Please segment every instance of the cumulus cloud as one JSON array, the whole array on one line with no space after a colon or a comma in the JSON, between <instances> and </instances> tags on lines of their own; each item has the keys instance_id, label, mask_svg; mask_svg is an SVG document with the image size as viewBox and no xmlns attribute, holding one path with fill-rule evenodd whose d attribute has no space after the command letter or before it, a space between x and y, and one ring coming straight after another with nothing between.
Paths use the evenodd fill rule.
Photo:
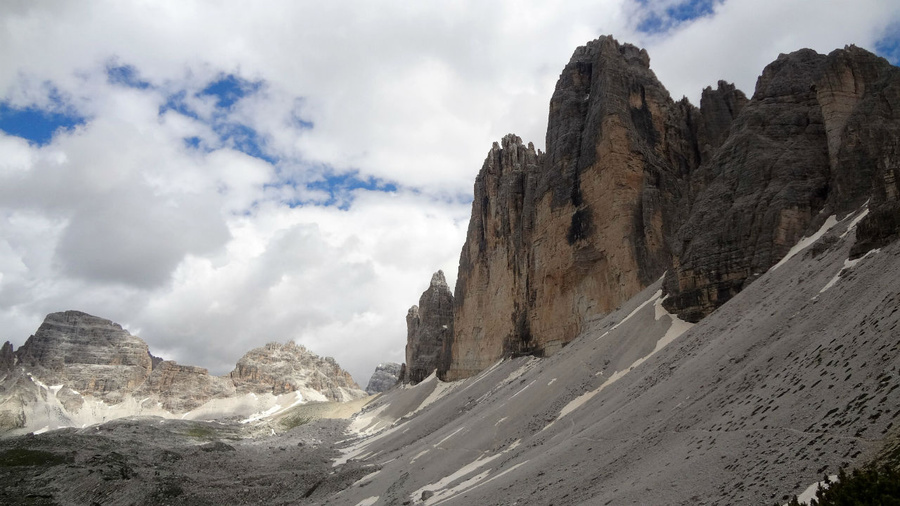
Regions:
<instances>
[{"instance_id":1,"label":"cumulus cloud","mask_svg":"<svg viewBox=\"0 0 900 506\"><path fill-rule=\"evenodd\" d=\"M750 93L761 68L781 53L807 46L825 52L851 42L872 49L900 22L900 8L888 0L808 1L569 0L562 2L462 1L430 3L348 1L313 4L306 2L60 2L2 2L0 17L0 104L8 110L33 110L67 119L48 141L30 141L0 132L0 325L6 338L19 346L49 312L76 308L118 321L147 340L155 354L226 374L243 352L270 341L297 340L321 355L332 355L363 384L379 361L403 361L406 309L417 301L434 271L443 268L452 286L469 215L473 180L492 143L511 131L542 148L550 96L559 73L576 47L604 33L648 48L656 74L676 98L685 94L696 103L701 89L725 78Z\"/></svg>"}]
</instances>

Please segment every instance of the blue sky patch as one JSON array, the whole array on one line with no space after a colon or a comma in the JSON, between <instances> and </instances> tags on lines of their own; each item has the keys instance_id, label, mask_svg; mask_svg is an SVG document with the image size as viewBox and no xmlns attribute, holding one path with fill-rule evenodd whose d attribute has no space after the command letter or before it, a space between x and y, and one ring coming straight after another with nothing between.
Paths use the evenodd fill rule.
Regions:
<instances>
[{"instance_id":1,"label":"blue sky patch","mask_svg":"<svg viewBox=\"0 0 900 506\"><path fill-rule=\"evenodd\" d=\"M43 146L51 141L54 133L61 129L69 130L86 122L86 118L71 112L54 112L33 107L23 108L10 107L7 102L0 102L0 130L10 135L21 137L39 146Z\"/></svg>"},{"instance_id":2,"label":"blue sky patch","mask_svg":"<svg viewBox=\"0 0 900 506\"><path fill-rule=\"evenodd\" d=\"M888 31L891 35L886 36L875 43L874 51L879 55L889 60L895 66L900 65L900 33L897 32L900 30L900 25L894 25Z\"/></svg>"},{"instance_id":3,"label":"blue sky patch","mask_svg":"<svg viewBox=\"0 0 900 506\"><path fill-rule=\"evenodd\" d=\"M395 192L399 189L395 183L370 176L366 178L360 177L358 170L347 173L337 174L328 170L320 180L305 183L306 189L327 193L329 197L324 201L310 201L296 200L285 202L291 207L299 207L305 205L314 205L335 206L343 210L348 210L354 199L352 192L359 189L384 192ZM295 188L304 184L293 180L286 180L280 183L265 185L269 187L283 187L287 186Z\"/></svg>"},{"instance_id":4,"label":"blue sky patch","mask_svg":"<svg viewBox=\"0 0 900 506\"><path fill-rule=\"evenodd\" d=\"M662 11L649 11L636 27L639 32L651 34L666 32L683 23L713 14L713 7L723 0L689 0L667 7ZM636 0L643 6L648 6L648 0Z\"/></svg>"},{"instance_id":5,"label":"blue sky patch","mask_svg":"<svg viewBox=\"0 0 900 506\"><path fill-rule=\"evenodd\" d=\"M257 91L262 86L262 82L253 82L242 79L231 74L228 74L213 82L197 94L201 96L212 96L217 99L216 106L222 108L229 108L240 99Z\"/></svg>"},{"instance_id":6,"label":"blue sky patch","mask_svg":"<svg viewBox=\"0 0 900 506\"><path fill-rule=\"evenodd\" d=\"M166 103L160 106L158 114L161 115L170 110L174 111L182 115L198 120L200 120L199 115L193 110L188 107L185 101L186 92L183 90L175 94L171 95L167 98Z\"/></svg>"},{"instance_id":7,"label":"blue sky patch","mask_svg":"<svg viewBox=\"0 0 900 506\"><path fill-rule=\"evenodd\" d=\"M130 65L109 65L106 70L108 82L112 84L116 84L139 89L146 89L150 87L150 83L141 79L135 67Z\"/></svg>"},{"instance_id":8,"label":"blue sky patch","mask_svg":"<svg viewBox=\"0 0 900 506\"><path fill-rule=\"evenodd\" d=\"M242 152L250 156L258 158L272 164L276 163L277 159L265 151L265 140L256 130L245 125L234 123L223 123L212 126L221 139L234 149Z\"/></svg>"}]
</instances>

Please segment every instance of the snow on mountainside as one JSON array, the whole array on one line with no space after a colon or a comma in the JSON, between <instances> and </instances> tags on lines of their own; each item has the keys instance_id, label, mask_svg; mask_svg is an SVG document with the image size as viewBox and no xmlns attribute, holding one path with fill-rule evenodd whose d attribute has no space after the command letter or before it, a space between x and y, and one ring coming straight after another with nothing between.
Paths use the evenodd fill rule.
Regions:
<instances>
[{"instance_id":1,"label":"snow on mountainside","mask_svg":"<svg viewBox=\"0 0 900 506\"><path fill-rule=\"evenodd\" d=\"M168 418L199 419L238 417L251 420L274 415L297 404L313 401L348 401L368 396L332 358L321 358L295 343L282 344L274 343L252 350L239 360L234 371L227 376L211 376L206 369L178 364L172 361L154 361L145 342L111 321L76 311L50 314L35 334L15 353L8 342L3 348L0 364L0 430L19 432L44 431L61 427L82 426L130 416L160 416Z\"/></svg>"},{"instance_id":2,"label":"snow on mountainside","mask_svg":"<svg viewBox=\"0 0 900 506\"><path fill-rule=\"evenodd\" d=\"M682 322L661 309L658 281L610 315L590 321L581 336L552 357L506 359L468 379L444 384L432 376L416 386L393 389L363 409L351 428L359 435L346 445L336 467L347 461L369 465L373 473L334 497L334 504L583 504L772 504L800 492L840 466L865 462L894 432L900 404L900 243L896 242L846 268L856 223L850 214L762 277L694 327ZM840 273L830 290L821 291Z\"/></svg>"}]
</instances>

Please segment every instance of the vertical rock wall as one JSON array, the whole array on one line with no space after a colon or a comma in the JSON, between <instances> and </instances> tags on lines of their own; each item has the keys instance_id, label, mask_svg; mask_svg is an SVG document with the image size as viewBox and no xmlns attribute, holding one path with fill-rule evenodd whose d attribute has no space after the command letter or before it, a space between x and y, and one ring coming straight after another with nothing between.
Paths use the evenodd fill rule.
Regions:
<instances>
[{"instance_id":1,"label":"vertical rock wall","mask_svg":"<svg viewBox=\"0 0 900 506\"><path fill-rule=\"evenodd\" d=\"M407 326L408 332L406 350L406 366L402 373L400 380L407 383L418 383L437 370L444 353L445 343L449 342L453 333L453 297L442 271L438 271L432 277L429 288L421 295L418 306L411 306L407 316Z\"/></svg>"},{"instance_id":2,"label":"vertical rock wall","mask_svg":"<svg viewBox=\"0 0 900 506\"><path fill-rule=\"evenodd\" d=\"M691 172L701 161L696 139L700 112L685 101L674 102L649 68L647 52L603 36L576 51L560 77L551 101L545 155L510 134L491 150L475 182L473 209L467 239L461 254L457 284L453 339L441 369L443 379L469 377L505 356L520 354L550 355L578 335L586 319L610 311L658 278L671 262L670 239L688 214ZM706 130L714 129L717 124L709 120Z\"/></svg>"},{"instance_id":3,"label":"vertical rock wall","mask_svg":"<svg viewBox=\"0 0 900 506\"><path fill-rule=\"evenodd\" d=\"M703 91L699 110L684 99L674 102L650 69L647 52L606 36L577 49L560 76L550 104L545 154L510 134L491 149L477 178L469 232L462 250L455 294L454 332L440 356L440 377L450 380L471 376L504 357L519 354L550 355L577 336L588 319L608 312L666 273L666 307L685 320L697 321L724 303L778 261L802 236L812 234L831 214L846 215L868 200L871 214L860 226L858 254L900 236L900 130L900 71L885 60L852 46L825 56L808 49L781 56L761 73L752 100L725 81Z\"/></svg>"},{"instance_id":4,"label":"vertical rock wall","mask_svg":"<svg viewBox=\"0 0 900 506\"><path fill-rule=\"evenodd\" d=\"M753 97L734 122L729 135L709 162L699 169L697 177L707 181L692 208L691 214L674 243L675 262L666 279L666 307L688 321L697 321L727 301L782 258L798 240L815 232L830 215L845 216L869 201L870 214L879 224L872 227L862 223L861 233L894 238L897 209L883 203L891 200L897 189L892 176L900 158L900 116L896 111L900 101L900 70L865 50L851 46L825 56L808 49L781 56L761 73Z\"/></svg>"}]
</instances>

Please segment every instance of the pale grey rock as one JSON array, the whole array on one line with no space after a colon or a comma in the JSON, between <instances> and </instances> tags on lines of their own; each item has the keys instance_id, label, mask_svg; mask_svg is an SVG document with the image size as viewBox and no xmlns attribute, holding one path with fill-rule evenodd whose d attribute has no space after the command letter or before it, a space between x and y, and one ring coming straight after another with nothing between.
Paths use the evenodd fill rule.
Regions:
<instances>
[{"instance_id":1,"label":"pale grey rock","mask_svg":"<svg viewBox=\"0 0 900 506\"><path fill-rule=\"evenodd\" d=\"M272 394L278 395L306 388L320 392L330 401L347 401L363 397L367 395L353 379L351 375L342 369L332 357L319 357L301 345L290 342L285 344L273 343L249 351L238 361L235 368L229 375L238 393Z\"/></svg>"},{"instance_id":2,"label":"pale grey rock","mask_svg":"<svg viewBox=\"0 0 900 506\"><path fill-rule=\"evenodd\" d=\"M373 374L370 378L366 388L366 392L371 395L383 392L391 388L396 385L400 377L402 365L397 363L381 363L376 368Z\"/></svg>"},{"instance_id":3,"label":"pale grey rock","mask_svg":"<svg viewBox=\"0 0 900 506\"><path fill-rule=\"evenodd\" d=\"M153 356L144 341L128 332L116 323L78 311L67 311L48 315L36 333L15 351L9 342L0 348L0 432L17 429L81 425L134 414L183 415L214 400L223 400L212 407L211 416L229 416L229 410L239 409L244 416L254 414L253 402L238 399L248 394L269 394L257 406L276 401L275 396L299 391L305 401L348 401L368 396L333 359L320 357L298 345L273 343L249 352L240 360L232 373L223 377L213 376L204 368L179 364Z\"/></svg>"},{"instance_id":4,"label":"pale grey rock","mask_svg":"<svg viewBox=\"0 0 900 506\"><path fill-rule=\"evenodd\" d=\"M65 385L85 395L91 395L110 403L119 402L125 393L133 391L147 380L153 367L147 344L112 321L77 311L66 311L48 315L38 330L16 352L18 364L47 385Z\"/></svg>"}]
</instances>

